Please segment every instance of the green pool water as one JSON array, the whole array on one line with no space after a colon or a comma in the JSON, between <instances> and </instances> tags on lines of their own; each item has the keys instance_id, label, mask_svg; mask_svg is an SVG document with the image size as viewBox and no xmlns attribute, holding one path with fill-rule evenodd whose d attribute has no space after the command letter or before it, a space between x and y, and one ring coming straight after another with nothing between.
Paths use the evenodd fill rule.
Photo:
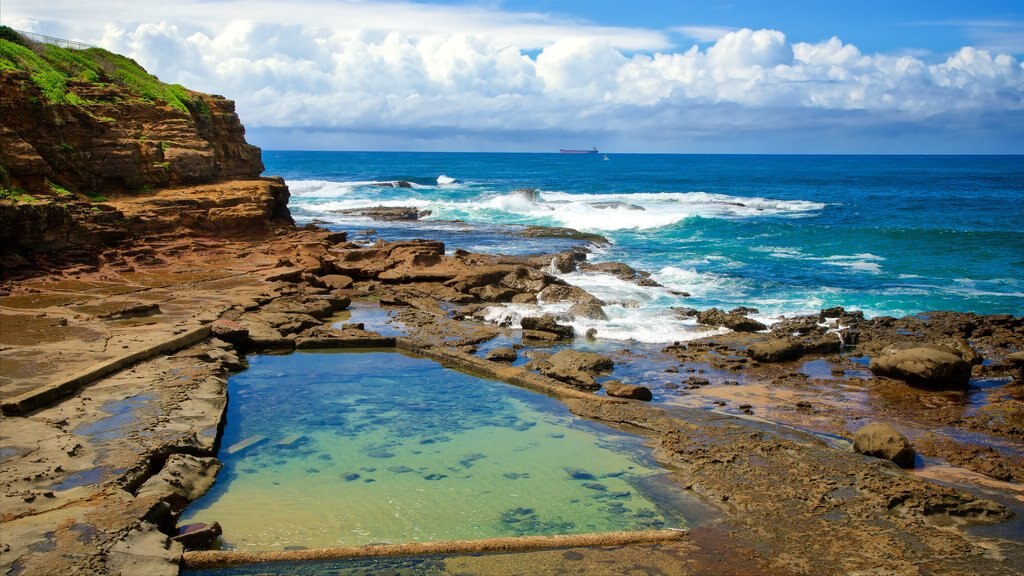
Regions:
<instances>
[{"instance_id":1,"label":"green pool water","mask_svg":"<svg viewBox=\"0 0 1024 576\"><path fill-rule=\"evenodd\" d=\"M249 369L230 378L228 416L219 457L225 464L213 489L184 512L183 522L220 522L227 549L269 550L544 534L565 534L685 526L685 520L673 512L672 500L683 497L681 490L667 480L638 438L574 417L558 402L539 394L454 371L432 361L391 352L297 353L285 356L251 356Z\"/></svg>"}]
</instances>

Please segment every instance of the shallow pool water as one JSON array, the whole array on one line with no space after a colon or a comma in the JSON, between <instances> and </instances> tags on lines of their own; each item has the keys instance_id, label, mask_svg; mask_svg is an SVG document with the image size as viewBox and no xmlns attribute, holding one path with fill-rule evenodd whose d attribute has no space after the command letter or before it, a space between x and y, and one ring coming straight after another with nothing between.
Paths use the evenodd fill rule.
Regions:
<instances>
[{"instance_id":1,"label":"shallow pool water","mask_svg":"<svg viewBox=\"0 0 1024 576\"><path fill-rule=\"evenodd\" d=\"M582 533L684 526L684 519L672 512L685 497L650 457L640 439L572 416L560 402L535 393L447 369L432 361L391 352L324 352L250 357L250 369L230 378L228 418L219 457L225 463L214 489L187 509L183 522L220 522L227 547L248 550L273 550L374 543L486 538L496 536Z\"/></svg>"}]
</instances>

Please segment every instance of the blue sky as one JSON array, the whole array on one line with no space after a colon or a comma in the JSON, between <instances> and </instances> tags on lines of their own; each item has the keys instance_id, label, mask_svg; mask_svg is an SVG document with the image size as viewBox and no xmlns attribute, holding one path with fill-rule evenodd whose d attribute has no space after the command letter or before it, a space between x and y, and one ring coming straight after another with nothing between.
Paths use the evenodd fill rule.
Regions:
<instances>
[{"instance_id":1,"label":"blue sky","mask_svg":"<svg viewBox=\"0 0 1024 576\"><path fill-rule=\"evenodd\" d=\"M589 1L420 2L396 0L183 0L155 5L128 0L3 0L0 21L16 28L86 41L132 56L161 79L233 98L252 142L269 149L536 151L593 145L616 152L808 153L1024 153L1024 1L736 1L670 2L649 0Z\"/></svg>"},{"instance_id":2,"label":"blue sky","mask_svg":"<svg viewBox=\"0 0 1024 576\"><path fill-rule=\"evenodd\" d=\"M815 42L837 36L867 52L947 54L967 45L999 47L1017 56L1024 54L1024 0L846 0L730 1L668 2L660 0L589 1L585 0L508 0L500 4L510 10L551 12L569 17L581 17L597 23L655 28L685 26L768 28L782 31L792 38L807 42Z\"/></svg>"}]
</instances>

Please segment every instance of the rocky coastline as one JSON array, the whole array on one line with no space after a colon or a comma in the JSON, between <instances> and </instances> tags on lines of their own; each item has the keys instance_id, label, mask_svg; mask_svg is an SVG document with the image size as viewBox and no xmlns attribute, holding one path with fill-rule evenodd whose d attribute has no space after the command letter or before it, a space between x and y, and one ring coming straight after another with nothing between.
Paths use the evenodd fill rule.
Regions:
<instances>
[{"instance_id":1,"label":"rocky coastline","mask_svg":"<svg viewBox=\"0 0 1024 576\"><path fill-rule=\"evenodd\" d=\"M537 316L516 329L481 322L482 311L495 302L571 301L574 314L601 314L602 301L552 274L584 267L645 283L646 273L622 266L588 264L583 250L518 258L448 250L437 240L354 242L343 232L295 225L287 209L288 189L283 180L262 177L259 150L249 145L229 100L192 93L183 110L166 102L139 102L129 87L72 81L66 88L90 105L48 102L26 73L0 69L0 153L5 189L21 191L0 201L0 227L5 245L0 293L0 396L0 571L6 574L178 574L197 538L179 534L178 514L210 487L219 468L216 457L227 404L227 377L246 367L246 354L316 348L387 347L550 395L579 415L644 435L679 484L703 498L706 518L679 541L631 546L449 557L451 573L511 574L527 564L537 573L806 574L1018 574L1024 567L1022 472L1024 465L1024 317L936 312L901 318L871 318L839 308L763 327L746 317L749 310L677 311L731 331L694 341L655 347L612 342L599 354L571 350L576 335L556 317ZM398 335L386 335L358 314L361 309L384 310ZM944 464L923 467L955 472L930 476L905 472L922 457ZM969 377L999 384L970 390ZM860 433L873 421L891 425ZM533 230L534 237L566 232Z\"/></svg>"}]
</instances>

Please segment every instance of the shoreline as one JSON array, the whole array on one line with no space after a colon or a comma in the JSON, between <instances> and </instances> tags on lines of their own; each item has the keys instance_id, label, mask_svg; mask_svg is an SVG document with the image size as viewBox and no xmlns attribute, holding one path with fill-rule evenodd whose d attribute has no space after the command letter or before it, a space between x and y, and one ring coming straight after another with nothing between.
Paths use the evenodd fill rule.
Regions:
<instances>
[{"instance_id":1,"label":"shoreline","mask_svg":"<svg viewBox=\"0 0 1024 576\"><path fill-rule=\"evenodd\" d=\"M657 398L653 404L595 394L526 369L480 358L478 349L495 337L517 338L503 329L449 316L444 307L462 308L455 316L468 318L472 289L485 299L502 282L530 291L547 282L520 259L445 252L442 246L426 241L360 246L346 243L345 234L283 226L247 240L186 232L176 227L106 250L95 269L5 283L0 312L29 323L19 337L5 329L5 361L17 355L36 367L34 382L48 382L119 345L125 351L196 324L209 328L215 336L177 352L146 359L84 385L65 397L20 416L4 415L5 476L3 567L20 566L27 573L57 573L77 565L103 573L130 566L139 573L177 573L180 550L165 545L173 513L199 494L181 494L167 478L210 479L226 402L226 374L244 367L243 353L263 349L392 345L503 381L553 392L574 414L646 434L678 481L718 510L721 519L692 531L676 550L697 560L682 573L708 573L710 549L724 553L726 561L758 571L832 573L883 567L907 570L923 561L947 573L970 573L983 566L992 573L1014 573L1024 557L1024 542L978 538L940 527L1007 517L1009 510L994 503L899 472L893 465L834 448L808 433L766 423ZM350 323L335 331L322 323L354 300L395 310L411 337L382 337ZM693 343L675 350L673 379L704 377L686 370L716 357L727 360L770 334L712 336L702 354ZM795 372L793 365L744 361L754 381L769 381ZM58 351L70 361L45 379L31 359ZM959 558L936 558L902 543L910 537L932 550L958 550ZM693 382L690 397L720 388L742 389L748 386ZM83 335L104 330L110 336L102 350L90 349ZM25 453L11 438L52 438ZM61 552L72 542L83 558L70 562ZM162 262L146 264L136 253L144 246ZM96 532L87 543L78 537L83 522ZM103 431L90 437L79 433L98 423ZM616 365L629 357L614 343ZM113 429L101 423L126 413ZM955 313L948 321L983 318ZM544 349L544 339L520 351ZM171 465L196 459L181 469Z\"/></svg>"}]
</instances>

